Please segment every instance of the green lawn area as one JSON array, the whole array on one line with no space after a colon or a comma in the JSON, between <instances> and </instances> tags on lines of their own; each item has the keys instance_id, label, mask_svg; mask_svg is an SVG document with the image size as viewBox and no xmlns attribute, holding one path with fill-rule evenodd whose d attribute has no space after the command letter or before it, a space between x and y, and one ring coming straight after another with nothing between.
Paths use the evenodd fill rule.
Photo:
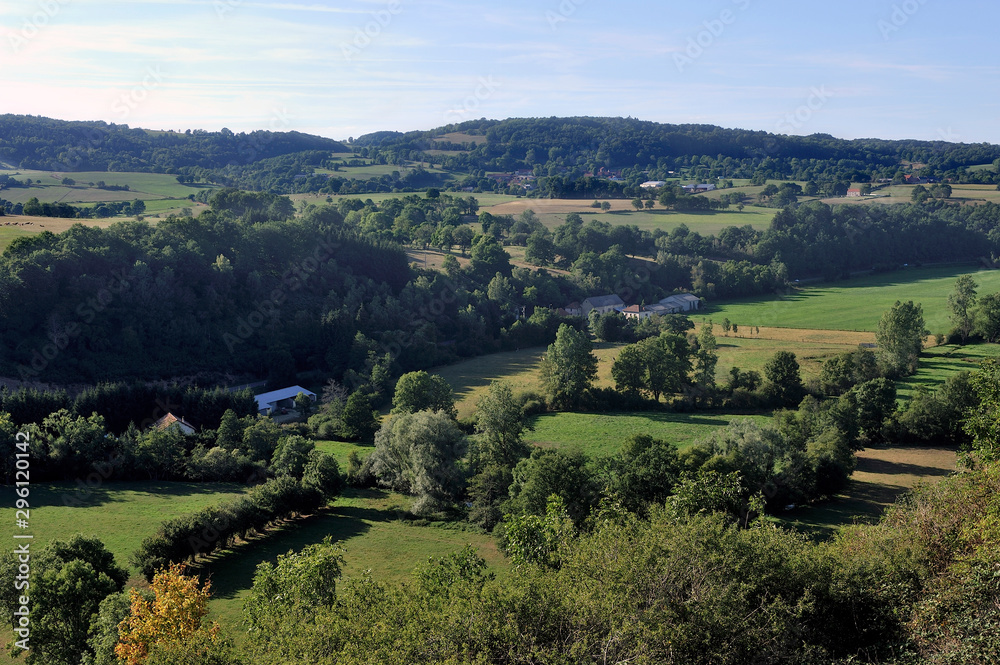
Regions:
<instances>
[{"instance_id":1,"label":"green lawn area","mask_svg":"<svg viewBox=\"0 0 1000 665\"><path fill-rule=\"evenodd\" d=\"M132 481L128 482L106 482L88 494L74 483L32 484L30 497L31 513L30 523L35 545L39 547L55 539L66 539L77 533L100 538L114 555L120 565L128 566L128 559L146 537L153 534L163 521L196 511L242 494L245 486L229 483L204 483ZM2 515L6 524L14 524L13 499L3 507ZM74 500L82 503L73 506Z\"/></svg>"},{"instance_id":2,"label":"green lawn area","mask_svg":"<svg viewBox=\"0 0 1000 665\"><path fill-rule=\"evenodd\" d=\"M874 331L881 314L897 300L911 300L922 305L926 324L932 333L946 332L949 328L947 300L959 275L972 274L982 294L1000 291L1000 271L980 270L970 264L923 268L914 268L831 283L803 286L785 295L736 301L711 303L697 317L710 318L717 322L726 317L742 326L781 327L815 329Z\"/></svg>"},{"instance_id":3,"label":"green lawn area","mask_svg":"<svg viewBox=\"0 0 1000 665\"><path fill-rule=\"evenodd\" d=\"M535 445L580 450L591 458L604 455L613 455L619 451L624 441L637 434L646 434L685 447L706 436L720 427L728 425L733 419L748 418L761 421L769 420L770 415L745 415L721 414L713 412L687 413L657 412L624 412L620 413L564 413L544 414L537 416L533 422L534 430L526 433L525 440Z\"/></svg>"},{"instance_id":4,"label":"green lawn area","mask_svg":"<svg viewBox=\"0 0 1000 665\"><path fill-rule=\"evenodd\" d=\"M324 440L316 440L316 447L317 450L333 455L337 462L340 469L341 473L346 473L347 466L350 453L356 451L363 458L374 450L373 446L344 441Z\"/></svg>"},{"instance_id":5,"label":"green lawn area","mask_svg":"<svg viewBox=\"0 0 1000 665\"><path fill-rule=\"evenodd\" d=\"M365 180L391 174L398 171L402 176L416 169L412 166L401 166L390 164L376 164L365 166L343 166L337 171L330 169L316 169L316 173L321 174L328 173L335 177ZM428 173L442 176L447 180L452 180L452 173L439 168L428 168L425 165L424 170Z\"/></svg>"},{"instance_id":6,"label":"green lawn area","mask_svg":"<svg viewBox=\"0 0 1000 665\"><path fill-rule=\"evenodd\" d=\"M507 561L497 549L492 537L474 530L463 530L463 524L425 525L405 520L403 512L410 502L407 497L382 490L363 490L349 489L334 501L333 508L328 512L291 523L248 546L220 553L206 563L205 570L213 580L213 599L210 603L211 615L229 628L237 628L242 604L251 586L256 565L264 561L272 561L279 555L322 541L328 534L345 549L344 578L357 577L369 570L375 579L397 581L407 578L416 567L426 562L429 557L441 557L472 544L493 570L504 571L509 567Z\"/></svg>"}]
</instances>

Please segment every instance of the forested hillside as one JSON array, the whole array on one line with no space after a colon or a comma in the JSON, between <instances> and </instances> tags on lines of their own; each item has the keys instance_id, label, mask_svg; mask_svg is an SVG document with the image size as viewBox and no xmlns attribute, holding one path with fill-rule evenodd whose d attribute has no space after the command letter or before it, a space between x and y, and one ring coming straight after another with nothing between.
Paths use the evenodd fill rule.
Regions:
<instances>
[{"instance_id":1,"label":"forested hillside","mask_svg":"<svg viewBox=\"0 0 1000 665\"><path fill-rule=\"evenodd\" d=\"M504 344L543 343L554 331L549 308L537 325L525 321L512 332L505 329L515 321L512 296L534 285L534 304L554 309L579 293L569 282L521 268L515 278L507 255L491 235L467 240L471 261L466 269L414 274L403 251L392 239L365 232L363 225L345 224L337 207L322 207L292 220L292 203L285 197L223 190L213 198L213 209L195 218L173 217L152 226L144 222L124 222L105 229L77 226L58 236L47 232L15 239L0 259L0 318L3 322L2 362L5 374L43 381L170 377L194 374L247 374L285 381L302 371L352 378L358 387L373 378L379 389L401 372L497 350ZM428 203L428 211L439 217L451 204L450 198ZM489 298L489 284L498 278L510 296Z\"/></svg>"},{"instance_id":2,"label":"forested hillside","mask_svg":"<svg viewBox=\"0 0 1000 665\"><path fill-rule=\"evenodd\" d=\"M62 171L134 171L177 173L182 167L219 168L232 164L244 164L267 158L310 150L339 151L346 149L337 141L296 132L276 132L261 130L249 133L234 133L227 129L217 132L189 129L185 133L157 132L123 125L84 121L71 122L31 116L3 115L0 119L0 159L17 168Z\"/></svg>"},{"instance_id":3,"label":"forested hillside","mask_svg":"<svg viewBox=\"0 0 1000 665\"><path fill-rule=\"evenodd\" d=\"M705 180L720 178L869 181L878 178L893 178L904 162L920 165L922 174L960 177L970 182L995 177L995 173L975 174L965 172L964 167L995 162L1000 156L1000 146L985 144L958 144L941 141L892 141L876 139L843 140L827 135L791 136L705 125L670 125L625 118L522 118L503 120L477 120L423 132L412 132L399 136L381 134L371 137L362 136L354 142L366 149L368 155L381 155L392 164L394 158L414 158L414 154L433 149L469 149L464 152L436 158L447 168L463 172L533 169L536 175L582 177L585 172L597 173L600 168L625 169L624 178L642 174L662 179L683 168L691 170L693 176ZM433 140L452 132L470 136L460 144Z\"/></svg>"}]
</instances>

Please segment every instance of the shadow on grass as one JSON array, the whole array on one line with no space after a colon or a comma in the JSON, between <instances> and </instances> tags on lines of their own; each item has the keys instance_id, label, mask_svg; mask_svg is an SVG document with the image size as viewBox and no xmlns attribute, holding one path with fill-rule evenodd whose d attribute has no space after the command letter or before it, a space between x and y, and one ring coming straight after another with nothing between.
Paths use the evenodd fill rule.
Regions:
<instances>
[{"instance_id":1,"label":"shadow on grass","mask_svg":"<svg viewBox=\"0 0 1000 665\"><path fill-rule=\"evenodd\" d=\"M40 505L45 505L90 508L112 503L134 501L136 497L127 495L126 492L139 495L185 497L224 493L238 493L247 489L244 485L233 483L209 483L154 481L103 482L90 488L86 483L87 475L83 474L79 482L61 482L32 488L32 493L38 496Z\"/></svg>"},{"instance_id":2,"label":"shadow on grass","mask_svg":"<svg viewBox=\"0 0 1000 665\"><path fill-rule=\"evenodd\" d=\"M214 598L231 599L251 587L256 568L261 562L274 561L276 557L292 550L298 551L307 545L320 542L329 535L336 544L367 533L374 523L395 521L403 514L391 506L384 508L350 505L337 505L338 501L364 500L369 501L382 501L390 494L382 490L366 489L350 489L330 507L317 514L285 522L246 542L204 558L197 567L199 574L212 580L212 594Z\"/></svg>"},{"instance_id":3,"label":"shadow on grass","mask_svg":"<svg viewBox=\"0 0 1000 665\"><path fill-rule=\"evenodd\" d=\"M931 476L938 477L950 475L953 471L941 468L900 462L893 462L885 460L859 457L856 471L871 473L875 474L896 475L908 474L918 476Z\"/></svg>"},{"instance_id":4,"label":"shadow on grass","mask_svg":"<svg viewBox=\"0 0 1000 665\"><path fill-rule=\"evenodd\" d=\"M483 359L477 363L468 363L467 367L460 370L452 366L444 369L443 374L447 374L447 378L454 387L457 395L478 388L488 386L492 380L524 372L537 366L540 355L544 353L545 347L537 347L537 349L524 349L518 351L498 353ZM533 350L537 350L537 356L532 354Z\"/></svg>"}]
</instances>

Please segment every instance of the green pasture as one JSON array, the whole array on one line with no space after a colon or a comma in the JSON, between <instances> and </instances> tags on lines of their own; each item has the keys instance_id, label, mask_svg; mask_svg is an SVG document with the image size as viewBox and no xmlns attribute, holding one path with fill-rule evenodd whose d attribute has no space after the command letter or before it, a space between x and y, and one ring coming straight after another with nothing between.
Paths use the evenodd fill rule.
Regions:
<instances>
[{"instance_id":1,"label":"green pasture","mask_svg":"<svg viewBox=\"0 0 1000 665\"><path fill-rule=\"evenodd\" d=\"M320 514L286 524L254 542L215 555L205 562L203 571L212 577L213 599L210 604L211 615L229 628L238 629L242 605L250 588L257 565L264 561L274 561L277 556L322 541L328 534L345 549L344 578L357 578L369 570L374 579L385 581L401 581L431 557L441 557L471 544L494 570L507 570L508 563L497 549L492 537L472 528L465 530L465 523L424 524L406 519L409 498L385 490L369 489L350 489L334 501L332 508Z\"/></svg>"},{"instance_id":2,"label":"green pasture","mask_svg":"<svg viewBox=\"0 0 1000 665\"><path fill-rule=\"evenodd\" d=\"M951 377L963 371L975 371L983 360L993 358L1000 358L1000 344L978 344L966 346L948 345L928 348L921 354L917 372L913 375L897 382L897 395L901 401L908 401L920 387L930 390L934 390Z\"/></svg>"},{"instance_id":3,"label":"green pasture","mask_svg":"<svg viewBox=\"0 0 1000 665\"><path fill-rule=\"evenodd\" d=\"M947 298L954 288L955 279L962 274L971 274L979 285L980 294L1000 291L1000 271L977 270L972 264L907 269L838 282L804 286L793 289L785 295L726 302L711 303L695 319L710 318L718 323L725 317L741 326L750 326L840 330L874 331L883 312L891 307L896 300L904 301L911 300L922 305L925 320L930 333L945 333L949 328Z\"/></svg>"},{"instance_id":4,"label":"green pasture","mask_svg":"<svg viewBox=\"0 0 1000 665\"><path fill-rule=\"evenodd\" d=\"M769 420L769 415L737 415L712 412L684 413L662 412L624 412L620 413L556 413L538 415L533 422L534 431L526 432L525 440L535 445L581 451L592 458L615 454L620 451L623 442L637 434L646 434L685 447L740 418L749 418L763 422Z\"/></svg>"},{"instance_id":5,"label":"green pasture","mask_svg":"<svg viewBox=\"0 0 1000 665\"><path fill-rule=\"evenodd\" d=\"M184 198L205 188L215 189L217 185L199 184L179 184L175 175L137 172L59 172L24 170L5 170L0 172L15 176L19 181L30 177L33 181L42 180L41 185L35 184L28 188L16 188L4 190L3 198L21 203L36 195L41 201L85 202L125 200L155 198ZM101 180L110 185L129 185L130 191L110 191L88 186ZM72 178L76 184L72 187L63 186L61 182L64 177Z\"/></svg>"},{"instance_id":6,"label":"green pasture","mask_svg":"<svg viewBox=\"0 0 1000 665\"><path fill-rule=\"evenodd\" d=\"M187 514L238 496L245 491L245 486L231 483L207 483L131 481L127 482L104 482L92 490L82 489L75 483L32 484L29 500L31 505L30 522L35 547L40 547L55 539L66 539L77 533L100 538L122 566L128 566L128 559L146 537L152 535L163 521ZM14 525L14 511L11 498L0 513L5 524ZM93 470L82 470L84 484L89 481L84 472ZM92 485L100 478L95 475Z\"/></svg>"},{"instance_id":7,"label":"green pasture","mask_svg":"<svg viewBox=\"0 0 1000 665\"><path fill-rule=\"evenodd\" d=\"M28 235L33 235L39 231L32 230L22 227L2 226L3 221L7 217L0 217L0 253L2 253L15 238Z\"/></svg>"},{"instance_id":8,"label":"green pasture","mask_svg":"<svg viewBox=\"0 0 1000 665\"><path fill-rule=\"evenodd\" d=\"M344 441L328 440L318 440L315 442L317 450L330 454L335 458L342 473L346 473L348 458L351 452L357 452L362 458L366 456L374 450L373 446Z\"/></svg>"},{"instance_id":9,"label":"green pasture","mask_svg":"<svg viewBox=\"0 0 1000 665\"><path fill-rule=\"evenodd\" d=\"M330 169L315 169L316 174L329 174L335 177L344 177L353 179L364 180L390 175L394 172L404 175L417 169L413 165L401 166L390 164L374 164L366 166L340 166L338 170ZM436 167L432 168L425 166L424 170L428 173L439 175L448 180L453 178L452 172L441 169Z\"/></svg>"}]
</instances>

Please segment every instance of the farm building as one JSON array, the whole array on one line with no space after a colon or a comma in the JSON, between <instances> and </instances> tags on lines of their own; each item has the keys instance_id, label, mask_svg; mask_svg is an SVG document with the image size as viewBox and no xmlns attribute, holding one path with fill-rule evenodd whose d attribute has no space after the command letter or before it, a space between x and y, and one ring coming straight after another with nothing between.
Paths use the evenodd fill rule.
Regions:
<instances>
[{"instance_id":1,"label":"farm building","mask_svg":"<svg viewBox=\"0 0 1000 665\"><path fill-rule=\"evenodd\" d=\"M601 314L619 310L625 307L624 301L616 294L603 296L591 297L584 300L581 307L581 314L586 317L589 317L591 311L596 311Z\"/></svg>"},{"instance_id":2,"label":"farm building","mask_svg":"<svg viewBox=\"0 0 1000 665\"><path fill-rule=\"evenodd\" d=\"M279 390L265 393L255 396L258 408L258 412L262 415L273 415L281 408L294 408L294 399L301 392L315 402L317 398L316 394L299 386L293 386Z\"/></svg>"},{"instance_id":3,"label":"farm building","mask_svg":"<svg viewBox=\"0 0 1000 665\"><path fill-rule=\"evenodd\" d=\"M195 433L195 427L181 417L181 419L168 412L167 414L151 425L155 429L163 431L172 428L178 429L185 437Z\"/></svg>"},{"instance_id":4,"label":"farm building","mask_svg":"<svg viewBox=\"0 0 1000 665\"><path fill-rule=\"evenodd\" d=\"M847 190L847 197L862 197L862 192L860 188L855 188L853 187Z\"/></svg>"},{"instance_id":5,"label":"farm building","mask_svg":"<svg viewBox=\"0 0 1000 665\"><path fill-rule=\"evenodd\" d=\"M675 311L670 308L659 303L654 304L645 306L644 310L651 315L665 315L673 313Z\"/></svg>"},{"instance_id":6,"label":"farm building","mask_svg":"<svg viewBox=\"0 0 1000 665\"><path fill-rule=\"evenodd\" d=\"M671 310L671 313L678 312L685 312L699 309L700 305L700 298L692 294L684 293L670 296L659 301L659 304Z\"/></svg>"},{"instance_id":7,"label":"farm building","mask_svg":"<svg viewBox=\"0 0 1000 665\"><path fill-rule=\"evenodd\" d=\"M717 187L713 184L697 184L693 185L685 185L681 187L686 191L695 193L702 192L714 191Z\"/></svg>"},{"instance_id":8,"label":"farm building","mask_svg":"<svg viewBox=\"0 0 1000 665\"><path fill-rule=\"evenodd\" d=\"M641 184L640 187L650 189L660 188L666 185L666 181L658 180L654 181L648 181Z\"/></svg>"},{"instance_id":9,"label":"farm building","mask_svg":"<svg viewBox=\"0 0 1000 665\"><path fill-rule=\"evenodd\" d=\"M558 313L563 316L582 316L582 307L581 303L577 301L573 301L564 307L559 309Z\"/></svg>"}]
</instances>

